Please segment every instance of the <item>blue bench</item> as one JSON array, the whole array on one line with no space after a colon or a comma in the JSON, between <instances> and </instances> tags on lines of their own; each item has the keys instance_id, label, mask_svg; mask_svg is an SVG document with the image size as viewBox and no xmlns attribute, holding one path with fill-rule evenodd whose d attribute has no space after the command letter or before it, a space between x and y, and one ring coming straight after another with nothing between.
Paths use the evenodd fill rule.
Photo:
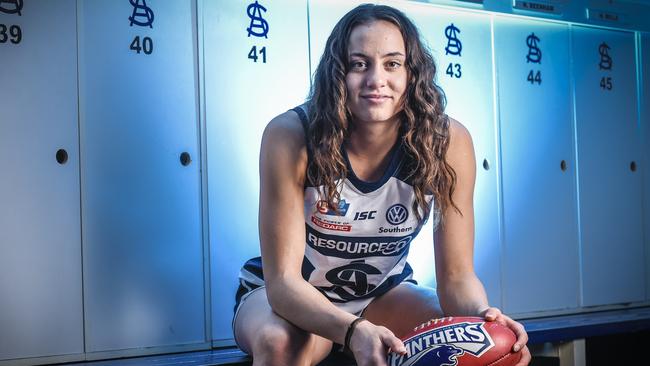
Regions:
<instances>
[{"instance_id":1,"label":"blue bench","mask_svg":"<svg viewBox=\"0 0 650 366\"><path fill-rule=\"evenodd\" d=\"M521 320L529 335L529 344L540 344L546 342L560 342L597 336L634 332L650 329L650 307L593 312L589 313L555 316Z\"/></svg>"},{"instance_id":2,"label":"blue bench","mask_svg":"<svg viewBox=\"0 0 650 366\"><path fill-rule=\"evenodd\" d=\"M563 315L520 320L527 330L530 339L529 344L533 355L559 357L561 365L584 365L585 355L584 339L592 337L650 330L650 307L603 311L579 314ZM163 355L137 357L99 361L74 363L69 365L84 366L133 366L137 365L162 366L173 366L190 365L197 366L220 365L251 365L251 358L236 347ZM333 354L318 366L354 366L354 362L340 355Z\"/></svg>"}]
</instances>

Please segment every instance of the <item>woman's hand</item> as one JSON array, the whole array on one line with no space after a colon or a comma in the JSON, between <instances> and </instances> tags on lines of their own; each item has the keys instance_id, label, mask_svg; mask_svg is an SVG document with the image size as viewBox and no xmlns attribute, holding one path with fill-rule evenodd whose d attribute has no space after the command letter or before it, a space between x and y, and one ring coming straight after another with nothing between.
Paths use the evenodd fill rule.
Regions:
<instances>
[{"instance_id":1,"label":"woman's hand","mask_svg":"<svg viewBox=\"0 0 650 366\"><path fill-rule=\"evenodd\" d=\"M491 307L482 312L482 316L488 321L495 321L505 326L506 326L514 332L517 338L516 342L513 346L513 352L517 352L521 350L522 355L520 361L516 366L524 366L528 365L531 359L531 355L526 345L528 340L528 336L523 325L504 314L497 308Z\"/></svg>"},{"instance_id":2,"label":"woman's hand","mask_svg":"<svg viewBox=\"0 0 650 366\"><path fill-rule=\"evenodd\" d=\"M387 357L389 350L396 353L405 354L406 350L402 341L398 338L386 327L373 325L370 321L364 320L357 325L350 339L350 347L358 366L387 366Z\"/></svg>"}]
</instances>

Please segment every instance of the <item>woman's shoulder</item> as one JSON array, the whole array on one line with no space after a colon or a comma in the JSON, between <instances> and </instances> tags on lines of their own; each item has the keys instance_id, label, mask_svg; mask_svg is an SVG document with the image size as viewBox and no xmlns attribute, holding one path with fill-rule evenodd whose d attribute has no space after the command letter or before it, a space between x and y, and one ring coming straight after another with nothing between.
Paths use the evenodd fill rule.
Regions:
<instances>
[{"instance_id":1,"label":"woman's shoulder","mask_svg":"<svg viewBox=\"0 0 650 366\"><path fill-rule=\"evenodd\" d=\"M471 140L471 135L469 131L465 125L450 116L446 116L449 120L449 133L452 140L467 140L467 139Z\"/></svg>"},{"instance_id":2,"label":"woman's shoulder","mask_svg":"<svg viewBox=\"0 0 650 366\"><path fill-rule=\"evenodd\" d=\"M273 118L267 125L264 131L263 140L271 139L284 144L290 144L294 146L305 146L305 131L300 118L296 111L292 110L289 110Z\"/></svg>"},{"instance_id":3,"label":"woman's shoulder","mask_svg":"<svg viewBox=\"0 0 650 366\"><path fill-rule=\"evenodd\" d=\"M471 135L467 127L457 120L449 116L449 147L447 153L447 159L451 164L452 166L458 164L469 163L469 160L474 160L474 149Z\"/></svg>"},{"instance_id":4,"label":"woman's shoulder","mask_svg":"<svg viewBox=\"0 0 650 366\"><path fill-rule=\"evenodd\" d=\"M281 171L292 175L303 181L308 159L306 144L305 132L299 117L295 111L290 110L273 118L267 125L263 134L261 148L261 164L272 169Z\"/></svg>"}]
</instances>

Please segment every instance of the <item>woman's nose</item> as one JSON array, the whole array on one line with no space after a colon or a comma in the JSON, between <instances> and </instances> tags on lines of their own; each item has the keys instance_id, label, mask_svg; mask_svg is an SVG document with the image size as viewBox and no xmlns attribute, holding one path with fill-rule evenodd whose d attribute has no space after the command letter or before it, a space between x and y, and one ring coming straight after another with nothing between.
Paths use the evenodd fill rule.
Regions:
<instances>
[{"instance_id":1,"label":"woman's nose","mask_svg":"<svg viewBox=\"0 0 650 366\"><path fill-rule=\"evenodd\" d=\"M386 77L385 70L378 66L374 66L369 68L367 73L366 82L366 87L373 89L377 89L385 86L386 82Z\"/></svg>"}]
</instances>

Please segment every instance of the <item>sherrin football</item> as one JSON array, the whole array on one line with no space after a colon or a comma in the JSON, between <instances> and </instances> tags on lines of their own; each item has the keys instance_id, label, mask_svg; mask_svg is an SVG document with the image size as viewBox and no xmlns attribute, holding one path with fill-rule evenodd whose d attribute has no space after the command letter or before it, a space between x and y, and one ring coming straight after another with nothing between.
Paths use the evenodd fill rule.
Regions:
<instances>
[{"instance_id":1,"label":"sherrin football","mask_svg":"<svg viewBox=\"0 0 650 366\"><path fill-rule=\"evenodd\" d=\"M521 351L513 353L512 348L516 340L515 334L508 328L496 322L490 322L478 317L448 317L437 319L433 319L417 327L409 334L402 338L407 351L405 356L390 352L387 363L391 366L513 366L521 359Z\"/></svg>"}]
</instances>

